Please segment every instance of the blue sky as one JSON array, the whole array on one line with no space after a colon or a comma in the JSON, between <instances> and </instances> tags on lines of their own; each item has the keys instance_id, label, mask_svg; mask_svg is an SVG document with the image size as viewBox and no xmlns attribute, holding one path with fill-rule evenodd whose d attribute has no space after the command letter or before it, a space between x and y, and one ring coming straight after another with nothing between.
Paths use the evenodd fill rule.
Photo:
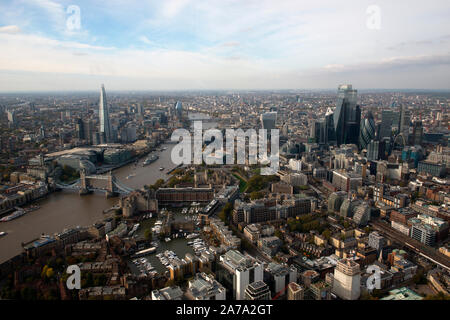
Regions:
<instances>
[{"instance_id":1,"label":"blue sky","mask_svg":"<svg viewBox=\"0 0 450 320\"><path fill-rule=\"evenodd\" d=\"M450 2L446 0L410 1L323 0L313 1L294 0L162 0L158 1L132 0L94 0L88 1L66 0L1 0L0 8L0 91L55 90L95 90L102 81L108 89L117 90L246 89L336 88L339 83L351 83L358 88L405 88L450 89ZM73 11L67 11L72 5L80 9L81 29L68 28L68 20L73 22Z\"/></svg>"}]
</instances>

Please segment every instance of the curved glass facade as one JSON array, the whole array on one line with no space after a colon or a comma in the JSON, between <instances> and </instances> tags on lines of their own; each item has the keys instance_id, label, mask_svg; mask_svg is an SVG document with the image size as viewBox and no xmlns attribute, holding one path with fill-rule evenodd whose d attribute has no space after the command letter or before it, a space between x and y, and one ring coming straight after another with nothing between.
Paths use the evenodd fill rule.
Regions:
<instances>
[{"instance_id":1,"label":"curved glass facade","mask_svg":"<svg viewBox=\"0 0 450 320\"><path fill-rule=\"evenodd\" d=\"M360 130L359 140L359 144L361 149L366 149L368 145L375 137L376 128L374 119L372 113L369 111L366 118L361 121Z\"/></svg>"}]
</instances>

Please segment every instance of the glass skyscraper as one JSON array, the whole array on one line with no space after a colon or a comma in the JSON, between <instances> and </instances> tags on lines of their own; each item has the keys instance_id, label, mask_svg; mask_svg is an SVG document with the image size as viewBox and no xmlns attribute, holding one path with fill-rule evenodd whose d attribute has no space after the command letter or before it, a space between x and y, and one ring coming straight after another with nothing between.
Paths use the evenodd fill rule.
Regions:
<instances>
[{"instance_id":1,"label":"glass skyscraper","mask_svg":"<svg viewBox=\"0 0 450 320\"><path fill-rule=\"evenodd\" d=\"M334 113L334 120L335 136L337 145L346 144L354 144L358 145L361 114L360 107L356 104L357 100L357 90L353 90L352 85L340 85L338 89L338 96Z\"/></svg>"},{"instance_id":2,"label":"glass skyscraper","mask_svg":"<svg viewBox=\"0 0 450 320\"><path fill-rule=\"evenodd\" d=\"M385 110L383 111L382 112L382 117L380 129L380 139L383 138L390 138L392 134L393 125L395 121L395 115L394 111L390 110Z\"/></svg>"},{"instance_id":3,"label":"glass skyscraper","mask_svg":"<svg viewBox=\"0 0 450 320\"><path fill-rule=\"evenodd\" d=\"M108 143L113 142L112 139L112 135L110 122L109 117L109 112L106 98L106 94L105 89L103 84L102 83L101 88L99 107L100 130L100 134L104 140L104 142Z\"/></svg>"},{"instance_id":4,"label":"glass skyscraper","mask_svg":"<svg viewBox=\"0 0 450 320\"><path fill-rule=\"evenodd\" d=\"M359 145L361 149L366 149L371 140L375 138L375 131L376 129L374 119L372 113L369 111L365 119L362 119L360 127L359 144Z\"/></svg>"},{"instance_id":5,"label":"glass skyscraper","mask_svg":"<svg viewBox=\"0 0 450 320\"><path fill-rule=\"evenodd\" d=\"M270 134L270 130L276 128L277 112L269 112L261 115L261 118L262 128L268 130L269 135Z\"/></svg>"}]
</instances>

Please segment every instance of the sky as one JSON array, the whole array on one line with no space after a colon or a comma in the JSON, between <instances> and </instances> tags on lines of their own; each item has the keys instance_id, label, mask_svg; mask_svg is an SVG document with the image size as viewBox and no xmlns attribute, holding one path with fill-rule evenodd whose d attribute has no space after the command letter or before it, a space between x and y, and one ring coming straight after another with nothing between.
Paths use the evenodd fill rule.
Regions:
<instances>
[{"instance_id":1,"label":"sky","mask_svg":"<svg viewBox=\"0 0 450 320\"><path fill-rule=\"evenodd\" d=\"M275 0L58 0L0 0L0 91L74 91L97 90L103 82L107 90L204 90L217 89L236 90L259 89L332 89L343 83L351 83L356 89L450 89L450 0L370 0Z\"/></svg>"}]
</instances>

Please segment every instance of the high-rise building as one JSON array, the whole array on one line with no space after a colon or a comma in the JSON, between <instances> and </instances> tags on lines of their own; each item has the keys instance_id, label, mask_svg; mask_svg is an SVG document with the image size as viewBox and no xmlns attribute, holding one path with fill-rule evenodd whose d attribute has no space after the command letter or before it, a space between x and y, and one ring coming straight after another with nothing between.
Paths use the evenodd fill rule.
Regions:
<instances>
[{"instance_id":1,"label":"high-rise building","mask_svg":"<svg viewBox=\"0 0 450 320\"><path fill-rule=\"evenodd\" d=\"M108 143L113 142L112 137L112 133L109 116L109 112L104 85L102 83L101 88L99 107L100 129L99 131L101 136L103 136L104 142Z\"/></svg>"},{"instance_id":2,"label":"high-rise building","mask_svg":"<svg viewBox=\"0 0 450 320\"><path fill-rule=\"evenodd\" d=\"M374 231L369 234L369 238L368 242L369 246L375 249L379 252L381 251L386 244L386 239L377 232L375 231Z\"/></svg>"},{"instance_id":3,"label":"high-rise building","mask_svg":"<svg viewBox=\"0 0 450 320\"><path fill-rule=\"evenodd\" d=\"M363 227L367 225L370 220L371 216L371 210L368 204L364 203L362 203L356 207L354 213L353 220L358 226Z\"/></svg>"},{"instance_id":4,"label":"high-rise building","mask_svg":"<svg viewBox=\"0 0 450 320\"><path fill-rule=\"evenodd\" d=\"M338 261L334 271L334 279L332 292L342 299L347 300L357 300L360 296L361 275L360 268L359 264L352 260L348 259L342 259Z\"/></svg>"},{"instance_id":5,"label":"high-rise building","mask_svg":"<svg viewBox=\"0 0 450 320\"><path fill-rule=\"evenodd\" d=\"M395 117L395 112L391 110L383 110L382 113L382 118L381 122L379 135L379 139L386 138L390 138L392 134L393 126L396 116Z\"/></svg>"},{"instance_id":6,"label":"high-rise building","mask_svg":"<svg viewBox=\"0 0 450 320\"><path fill-rule=\"evenodd\" d=\"M8 111L10 110L6 111L7 112L8 124L10 127L14 127L17 123L16 115L14 110Z\"/></svg>"},{"instance_id":7,"label":"high-rise building","mask_svg":"<svg viewBox=\"0 0 450 320\"><path fill-rule=\"evenodd\" d=\"M270 112L262 114L260 120L261 120L262 128L268 130L269 135L270 134L270 130L276 128L277 112Z\"/></svg>"},{"instance_id":8,"label":"high-rise building","mask_svg":"<svg viewBox=\"0 0 450 320\"><path fill-rule=\"evenodd\" d=\"M328 139L327 140L326 120L324 119L314 120L311 126L311 137L314 141L315 143L322 144L326 144Z\"/></svg>"},{"instance_id":9,"label":"high-rise building","mask_svg":"<svg viewBox=\"0 0 450 320\"><path fill-rule=\"evenodd\" d=\"M333 212L339 212L340 210L340 208L343 202L346 198L347 197L347 193L343 191L337 191L339 192L335 192L330 195L328 201L328 212L332 213Z\"/></svg>"},{"instance_id":10,"label":"high-rise building","mask_svg":"<svg viewBox=\"0 0 450 320\"><path fill-rule=\"evenodd\" d=\"M84 127L83 120L81 118L77 118L79 119L76 119L75 124L76 135L77 139L81 140L85 140L84 133Z\"/></svg>"},{"instance_id":11,"label":"high-rise building","mask_svg":"<svg viewBox=\"0 0 450 320\"><path fill-rule=\"evenodd\" d=\"M410 116L410 112L403 105L401 106L400 107L400 111L399 115L400 115L398 128L399 126L399 134L402 134L404 138L406 143L408 143L409 137Z\"/></svg>"},{"instance_id":12,"label":"high-rise building","mask_svg":"<svg viewBox=\"0 0 450 320\"><path fill-rule=\"evenodd\" d=\"M370 160L378 160L379 158L379 146L380 142L374 140L370 142L367 149L367 159Z\"/></svg>"},{"instance_id":13,"label":"high-rise building","mask_svg":"<svg viewBox=\"0 0 450 320\"><path fill-rule=\"evenodd\" d=\"M328 108L326 113L325 115L326 135L326 139L327 143L331 145L335 145L336 143L336 134L334 126L334 113L331 108Z\"/></svg>"},{"instance_id":14,"label":"high-rise building","mask_svg":"<svg viewBox=\"0 0 450 320\"><path fill-rule=\"evenodd\" d=\"M267 284L266 284L262 281L255 281L257 282L250 283L245 290L245 300L269 300L271 299L271 295L270 290Z\"/></svg>"},{"instance_id":15,"label":"high-rise building","mask_svg":"<svg viewBox=\"0 0 450 320\"><path fill-rule=\"evenodd\" d=\"M46 133L45 130L44 125L41 125L39 132L40 137L43 139L46 137Z\"/></svg>"},{"instance_id":16,"label":"high-rise building","mask_svg":"<svg viewBox=\"0 0 450 320\"><path fill-rule=\"evenodd\" d=\"M412 134L410 138L411 142L410 144L416 146L414 145L419 145L419 147L422 143L423 135L423 128L422 121L415 121L413 125L413 130Z\"/></svg>"},{"instance_id":17,"label":"high-rise building","mask_svg":"<svg viewBox=\"0 0 450 320\"><path fill-rule=\"evenodd\" d=\"M304 298L304 293L305 289L300 285L294 282L290 282L292 283L289 283L288 288L287 299L290 300L303 300Z\"/></svg>"},{"instance_id":18,"label":"high-rise building","mask_svg":"<svg viewBox=\"0 0 450 320\"><path fill-rule=\"evenodd\" d=\"M247 255L244 255L238 251L234 250L230 250L220 257L220 264L232 278L231 282L233 293L233 298L236 300L245 300L245 291L248 285L255 282L263 281L263 265L252 257ZM271 292L267 286L267 291Z\"/></svg>"},{"instance_id":19,"label":"high-rise building","mask_svg":"<svg viewBox=\"0 0 450 320\"><path fill-rule=\"evenodd\" d=\"M356 201L351 201L353 200L346 198L342 203L340 207L339 213L340 215L341 216L345 218L352 218L356 207L359 203Z\"/></svg>"},{"instance_id":20,"label":"high-rise building","mask_svg":"<svg viewBox=\"0 0 450 320\"><path fill-rule=\"evenodd\" d=\"M358 145L358 141L361 117L361 112L360 107L356 104L357 100L357 90L352 89L352 85L340 85L338 89L338 96L334 113L334 125L337 145L346 144L354 144Z\"/></svg>"},{"instance_id":21,"label":"high-rise building","mask_svg":"<svg viewBox=\"0 0 450 320\"><path fill-rule=\"evenodd\" d=\"M374 119L372 113L369 111L365 118L361 120L359 142L360 149L366 149L369 144L375 137L375 131L376 129Z\"/></svg>"},{"instance_id":22,"label":"high-rise building","mask_svg":"<svg viewBox=\"0 0 450 320\"><path fill-rule=\"evenodd\" d=\"M93 122L91 120L87 119L81 121L82 125L81 124L80 129L82 129L82 135L80 132L80 136L82 136L82 139L86 141L88 145L89 144L95 144L94 141L94 132L95 126Z\"/></svg>"},{"instance_id":23,"label":"high-rise building","mask_svg":"<svg viewBox=\"0 0 450 320\"><path fill-rule=\"evenodd\" d=\"M274 295L283 294L286 287L289 283L297 281L297 269L293 266L290 267L275 263L269 263L264 272L264 280L268 285L271 291Z\"/></svg>"},{"instance_id":24,"label":"high-rise building","mask_svg":"<svg viewBox=\"0 0 450 320\"><path fill-rule=\"evenodd\" d=\"M179 117L181 117L183 109L181 101L177 101L174 107L176 115Z\"/></svg>"}]
</instances>

